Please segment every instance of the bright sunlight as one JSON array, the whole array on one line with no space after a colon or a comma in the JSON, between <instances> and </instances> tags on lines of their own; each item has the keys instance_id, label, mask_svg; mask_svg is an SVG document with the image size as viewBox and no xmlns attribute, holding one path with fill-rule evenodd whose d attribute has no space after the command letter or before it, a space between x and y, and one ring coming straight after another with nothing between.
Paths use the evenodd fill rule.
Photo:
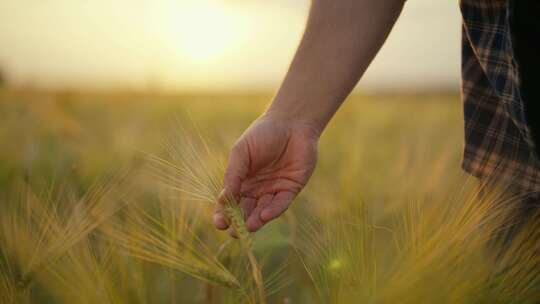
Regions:
<instances>
[{"instance_id":1,"label":"bright sunlight","mask_svg":"<svg viewBox=\"0 0 540 304\"><path fill-rule=\"evenodd\" d=\"M186 57L195 63L207 63L221 56L226 52L232 49L239 41L239 35L242 31L236 20L233 12L216 1L204 0L195 2L181 3L178 4L179 8L170 12L171 16L167 16L167 27L171 32L170 37L176 37L172 43L176 49L180 52L182 57Z\"/></svg>"}]
</instances>

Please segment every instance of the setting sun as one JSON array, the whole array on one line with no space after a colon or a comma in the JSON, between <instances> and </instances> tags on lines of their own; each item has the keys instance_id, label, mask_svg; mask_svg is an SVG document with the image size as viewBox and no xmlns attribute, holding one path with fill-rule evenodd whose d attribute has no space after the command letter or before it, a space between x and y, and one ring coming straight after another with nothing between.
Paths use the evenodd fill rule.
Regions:
<instances>
[{"instance_id":1,"label":"setting sun","mask_svg":"<svg viewBox=\"0 0 540 304\"><path fill-rule=\"evenodd\" d=\"M155 88L178 90L239 90L252 89L273 90L279 85L301 37L310 4L309 0L283 0L261 1L237 0L173 0L145 1L118 0L114 1L58 0L39 1L31 0L1 0L0 5L0 18L3 22L0 28L0 68L12 84L49 87L100 88L124 87L136 89ZM457 86L459 77L459 65L452 64L459 60L459 12L452 2L444 2L434 5L428 0L410 2L382 50L368 70L361 84L364 88L407 87L421 86L426 87ZM425 36L437 37L435 42L426 42ZM417 12L427 10L432 13L426 14Z\"/></svg>"},{"instance_id":2,"label":"setting sun","mask_svg":"<svg viewBox=\"0 0 540 304\"><path fill-rule=\"evenodd\" d=\"M184 3L179 3L177 9L170 12L165 21L166 25L163 31L170 31L169 43L179 52L178 55L200 64L209 62L219 57L237 45L239 35L242 31L241 27L237 25L237 20L231 10L229 10L221 4L214 1L207 1L203 1Z\"/></svg>"}]
</instances>

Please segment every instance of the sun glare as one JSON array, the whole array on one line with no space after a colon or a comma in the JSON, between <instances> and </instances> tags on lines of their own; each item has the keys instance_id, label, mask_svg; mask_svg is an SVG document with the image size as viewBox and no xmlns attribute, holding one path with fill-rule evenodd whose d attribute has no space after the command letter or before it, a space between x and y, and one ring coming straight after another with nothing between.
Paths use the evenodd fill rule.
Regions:
<instances>
[{"instance_id":1,"label":"sun glare","mask_svg":"<svg viewBox=\"0 0 540 304\"><path fill-rule=\"evenodd\" d=\"M197 63L203 63L211 61L219 57L232 48L235 44L235 38L237 31L235 24L235 20L232 12L215 1L191 1L182 5L180 9L176 12L175 17L170 20L170 29L173 31L175 48L186 58Z\"/></svg>"}]
</instances>

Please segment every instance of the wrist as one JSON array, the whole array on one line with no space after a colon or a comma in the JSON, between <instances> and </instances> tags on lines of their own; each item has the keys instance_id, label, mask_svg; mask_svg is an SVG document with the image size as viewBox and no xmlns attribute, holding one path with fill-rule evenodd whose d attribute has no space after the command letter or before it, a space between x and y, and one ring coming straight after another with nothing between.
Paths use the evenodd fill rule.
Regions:
<instances>
[{"instance_id":1,"label":"wrist","mask_svg":"<svg viewBox=\"0 0 540 304\"><path fill-rule=\"evenodd\" d=\"M312 135L318 139L321 135L323 131L326 124L322 122L315 118L311 118L303 113L292 110L283 109L277 108L270 106L264 113L261 118L265 119L269 119L283 123L292 125L293 127L297 127L309 130Z\"/></svg>"}]
</instances>

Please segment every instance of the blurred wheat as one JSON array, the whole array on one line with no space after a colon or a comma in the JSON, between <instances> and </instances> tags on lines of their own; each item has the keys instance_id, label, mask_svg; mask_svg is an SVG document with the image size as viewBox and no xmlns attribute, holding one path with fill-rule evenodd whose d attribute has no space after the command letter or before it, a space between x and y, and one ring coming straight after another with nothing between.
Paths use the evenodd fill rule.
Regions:
<instances>
[{"instance_id":1,"label":"blurred wheat","mask_svg":"<svg viewBox=\"0 0 540 304\"><path fill-rule=\"evenodd\" d=\"M439 96L434 103L419 104L400 95L399 102L377 100L349 103L322 140L321 158L315 176L284 218L269 225L255 236L244 230L244 215L234 200L226 201L226 214L239 239L233 239L214 230L209 217L221 190L227 145L265 105L232 98L223 103L186 99L179 102L175 97L151 96L157 103L131 103L127 100L151 99L147 96L121 95L87 95L0 91L0 142L4 148L0 155L0 303L316 303L536 303L540 301L539 222L534 211L529 212L532 220L517 224L523 217L518 211L524 198L504 188L482 185L457 173L462 129L448 127L459 122L460 114ZM199 128L185 128L188 115L180 116L169 137L163 143L157 139L162 132L145 127L160 124L173 112L188 106L194 110L193 120L203 125ZM134 169L120 177L90 183L98 172L116 170L121 162L133 159ZM35 180L58 180L62 181L46 187ZM21 171L29 174L24 183L15 183ZM41 100L48 101L33 108Z\"/></svg>"},{"instance_id":2,"label":"blurred wheat","mask_svg":"<svg viewBox=\"0 0 540 304\"><path fill-rule=\"evenodd\" d=\"M177 130L176 136L165 141L167 155L171 161L155 156L148 156L152 164L151 170L156 177L165 185L186 195L193 200L214 204L218 202L219 195L223 188L222 179L224 172L224 164L219 154L212 151L200 132L196 129L189 132L179 124L173 129ZM242 210L234 199L228 198L224 207L225 213L232 227L251 266L252 277L256 287L258 303L266 303L266 299L262 274L259 264L252 250L253 239L245 226L245 217Z\"/></svg>"}]
</instances>

